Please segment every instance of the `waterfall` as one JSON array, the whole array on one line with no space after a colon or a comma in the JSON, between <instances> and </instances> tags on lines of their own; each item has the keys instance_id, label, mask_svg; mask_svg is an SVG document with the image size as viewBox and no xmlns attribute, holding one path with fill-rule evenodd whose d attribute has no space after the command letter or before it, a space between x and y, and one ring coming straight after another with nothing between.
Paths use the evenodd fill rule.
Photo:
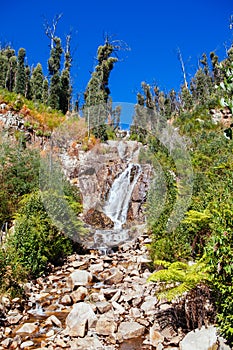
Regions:
<instances>
[{"instance_id":1,"label":"waterfall","mask_svg":"<svg viewBox=\"0 0 233 350\"><path fill-rule=\"evenodd\" d=\"M103 209L104 213L113 221L114 225L114 229L120 230L127 219L127 214L132 193L135 185L141 173L141 169L140 165L136 164L129 164L123 173L114 181L109 194L109 197Z\"/></svg>"},{"instance_id":2,"label":"waterfall","mask_svg":"<svg viewBox=\"0 0 233 350\"><path fill-rule=\"evenodd\" d=\"M133 190L136 184L141 173L141 166L137 164L130 163L127 167L114 181L111 188L109 193L108 198L103 208L103 212L112 220L114 224L114 228L110 230L96 230L94 236L94 246L99 248L98 249L103 252L107 252L108 248L119 244L129 240L129 230L121 228L126 223L128 210Z\"/></svg>"}]
</instances>

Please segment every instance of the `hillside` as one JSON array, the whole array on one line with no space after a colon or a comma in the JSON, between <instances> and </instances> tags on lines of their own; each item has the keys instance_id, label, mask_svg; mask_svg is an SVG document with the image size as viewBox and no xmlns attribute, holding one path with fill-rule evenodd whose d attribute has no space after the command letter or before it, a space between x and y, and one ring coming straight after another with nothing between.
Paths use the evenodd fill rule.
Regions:
<instances>
[{"instance_id":1,"label":"hillside","mask_svg":"<svg viewBox=\"0 0 233 350\"><path fill-rule=\"evenodd\" d=\"M207 323L213 323L232 347L233 302L232 298L233 266L232 254L233 248L232 230L233 226L232 194L233 190L233 145L232 141L233 83L233 48L229 49L225 60L220 63L214 53L210 53L210 60L204 54L199 68L189 84L185 83L179 92L172 91L166 93L155 86L143 82L141 91L137 96L133 121L129 135L124 135L125 139L120 138L119 128L120 106L114 110L109 100L108 85L97 89L98 73L108 65L107 80L114 63L111 59L112 48L108 43L99 50L99 67L88 84L93 98L90 106L87 99L84 108L84 116L80 118L81 111L58 111L38 100L28 99L21 93L15 93L6 89L0 90L1 166L0 215L1 234L0 269L1 293L12 298L18 296L25 297L25 289L30 281L39 281L55 269L61 269L67 258L75 253L77 261L84 259L83 254L91 254L90 249L75 237L88 237L100 229L113 229L109 237L114 240L114 234L132 232L139 236L138 225L146 222L147 247L151 262L147 261L147 274L142 278L149 278L149 286L155 286L157 297L170 303L180 297L183 303L195 297L198 304L204 311L209 299L214 310L208 318L204 313L199 320L197 313L184 315L183 331L198 328ZM120 264L117 251L121 252L122 242L110 245L113 250L106 250L109 246L93 246L97 251L99 247L108 255L103 260L105 264L115 259L114 264L109 267L110 275L116 273L112 270ZM114 210L118 215L118 208L124 215L108 217L105 205L114 184L119 177L121 182L115 194ZM2 320L2 330L5 337L8 323ZM136 244L137 249L145 250L139 238ZM124 193L131 193L127 198L123 201ZM155 321L153 317L149 323L151 328ZM129 304L131 310L137 306ZM134 271L130 277L138 275ZM201 297L205 291L207 298Z\"/></svg>"}]
</instances>

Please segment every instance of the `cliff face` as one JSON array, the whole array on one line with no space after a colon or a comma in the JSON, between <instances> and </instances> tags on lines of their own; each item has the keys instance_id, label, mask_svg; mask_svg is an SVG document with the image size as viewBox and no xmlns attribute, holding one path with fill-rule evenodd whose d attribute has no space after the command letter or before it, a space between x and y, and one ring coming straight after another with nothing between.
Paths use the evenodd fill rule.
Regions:
<instances>
[{"instance_id":1,"label":"cliff face","mask_svg":"<svg viewBox=\"0 0 233 350\"><path fill-rule=\"evenodd\" d=\"M66 175L71 181L79 187L83 198L84 220L90 224L100 228L109 228L112 226L109 220L104 220L103 206L108 198L110 190L113 184L114 180L118 178L125 170L129 163L138 164L138 158L140 149L142 145L135 141L109 141L87 152L85 152L79 149L76 155L70 155L66 152L61 155L62 164ZM145 211L144 206L147 192L152 174L152 170L151 166L146 164L141 166L141 172L133 189L129 206L127 217L127 221L133 221L136 223L143 223L145 220ZM101 213L98 218L102 217L102 224L96 220L97 212Z\"/></svg>"},{"instance_id":2,"label":"cliff face","mask_svg":"<svg viewBox=\"0 0 233 350\"><path fill-rule=\"evenodd\" d=\"M55 142L57 147L55 158L59 156L66 177L74 184L79 187L82 197L84 213L83 211L83 218L86 223L97 228L113 228L113 221L103 213L103 207L107 200L114 181L124 172L130 163L139 164L138 158L140 150L143 146L139 143L135 141L128 141L124 140L114 141L110 140L105 143L98 144L89 151L84 151L80 143L76 143L71 140L56 137L56 132L54 132L53 142ZM8 138L16 139L16 135L22 135L22 141L25 147L32 145L49 153L50 138L42 135L37 135L36 131L31 127L27 121L20 113L13 110L3 102L0 106L0 129L7 133ZM131 194L131 199L128 206L127 221L141 224L145 222L145 210L144 206L146 199L146 195L152 175L152 169L150 165L141 165L141 171L136 183ZM120 192L124 192L122 188Z\"/></svg>"}]
</instances>

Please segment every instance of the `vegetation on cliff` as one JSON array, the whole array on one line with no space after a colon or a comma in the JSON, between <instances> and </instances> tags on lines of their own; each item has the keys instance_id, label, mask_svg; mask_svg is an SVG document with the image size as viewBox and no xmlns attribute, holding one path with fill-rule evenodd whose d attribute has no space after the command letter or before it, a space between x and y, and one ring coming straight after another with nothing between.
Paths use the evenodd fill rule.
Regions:
<instances>
[{"instance_id":1,"label":"vegetation on cliff","mask_svg":"<svg viewBox=\"0 0 233 350\"><path fill-rule=\"evenodd\" d=\"M197 283L206 283L215 297L217 310L216 322L229 344L233 344L233 255L233 213L232 204L233 182L233 143L232 139L233 85L233 47L231 47L225 60L220 63L214 52L203 55L196 73L189 83L185 81L179 92L172 90L167 93L145 82L142 83L142 91L137 94L137 103L135 107L135 116L131 130L131 139L141 141L147 148L141 156L141 160L152 164L155 170L156 180L148 193L147 200L148 229L153 241L149 247L155 269L165 267L163 271L155 272L150 280L180 283L178 287L166 294L170 299L188 290L193 289ZM39 170L41 162L40 150L27 147L23 133L15 132L13 144L1 139L0 174L0 222L3 232L7 230L6 223L15 221L15 229L10 238L0 249L0 281L3 288L14 293L20 286L23 279L36 277L44 273L49 265L57 263L74 249L74 242L73 232L82 232L82 226L79 221L63 221L63 226L59 224L59 216L64 215L63 207L55 204L65 200L77 217L81 210L81 199L75 188L64 180L66 191L62 193L53 193L50 202L54 210L45 206L43 196L51 195L46 187L43 195L39 192ZM8 109L18 113L38 136L49 138L52 131L64 121L64 113L77 109L77 105L71 106L70 64L71 60L69 44L63 51L60 39L55 36L52 39L49 61L49 79L45 78L40 63L32 71L24 64L25 50L20 48L18 56L10 46L0 49L0 102L7 104ZM114 118L119 119L120 110L112 110L108 80L117 58L112 56L115 47L108 39L97 51L98 63L87 86L84 98L84 113L87 124L78 118L72 123L83 144L83 149L87 150L98 142L115 136L114 129L116 124ZM182 186L173 155L153 130L159 131L165 125L172 125L183 138L192 167L192 195L181 222L172 229L167 229L178 196L182 197L186 190ZM65 55L63 71L61 67L61 54ZM89 106L95 108L90 112L93 118L90 122ZM68 235L63 234L68 227ZM190 260L194 267L187 264ZM54 215L52 219L47 213Z\"/></svg>"}]
</instances>

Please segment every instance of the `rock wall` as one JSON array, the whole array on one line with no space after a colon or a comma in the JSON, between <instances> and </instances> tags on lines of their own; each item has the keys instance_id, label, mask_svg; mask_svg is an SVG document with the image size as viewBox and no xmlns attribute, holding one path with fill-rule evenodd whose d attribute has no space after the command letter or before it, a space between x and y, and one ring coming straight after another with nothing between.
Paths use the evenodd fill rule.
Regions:
<instances>
[{"instance_id":1,"label":"rock wall","mask_svg":"<svg viewBox=\"0 0 233 350\"><path fill-rule=\"evenodd\" d=\"M140 150L143 146L139 143L135 141L112 141L110 140L89 151L85 152L80 149L79 145L77 146L78 152L74 155L69 155L69 152L64 152L61 156L63 166L66 176L70 179L72 183L76 184L80 189L83 201L84 215L84 220L87 219L88 223L101 228L111 227L108 220L106 226L95 222L96 215L91 215L91 213L102 212L101 217L104 217L102 210L104 204L107 199L110 190L115 179L125 170L129 163L139 163L138 157ZM149 185L154 170L150 165L146 164L142 166L142 172L134 188L131 198L127 220L142 224L145 220L145 213L144 206ZM93 217L93 223L91 220Z\"/></svg>"}]
</instances>

